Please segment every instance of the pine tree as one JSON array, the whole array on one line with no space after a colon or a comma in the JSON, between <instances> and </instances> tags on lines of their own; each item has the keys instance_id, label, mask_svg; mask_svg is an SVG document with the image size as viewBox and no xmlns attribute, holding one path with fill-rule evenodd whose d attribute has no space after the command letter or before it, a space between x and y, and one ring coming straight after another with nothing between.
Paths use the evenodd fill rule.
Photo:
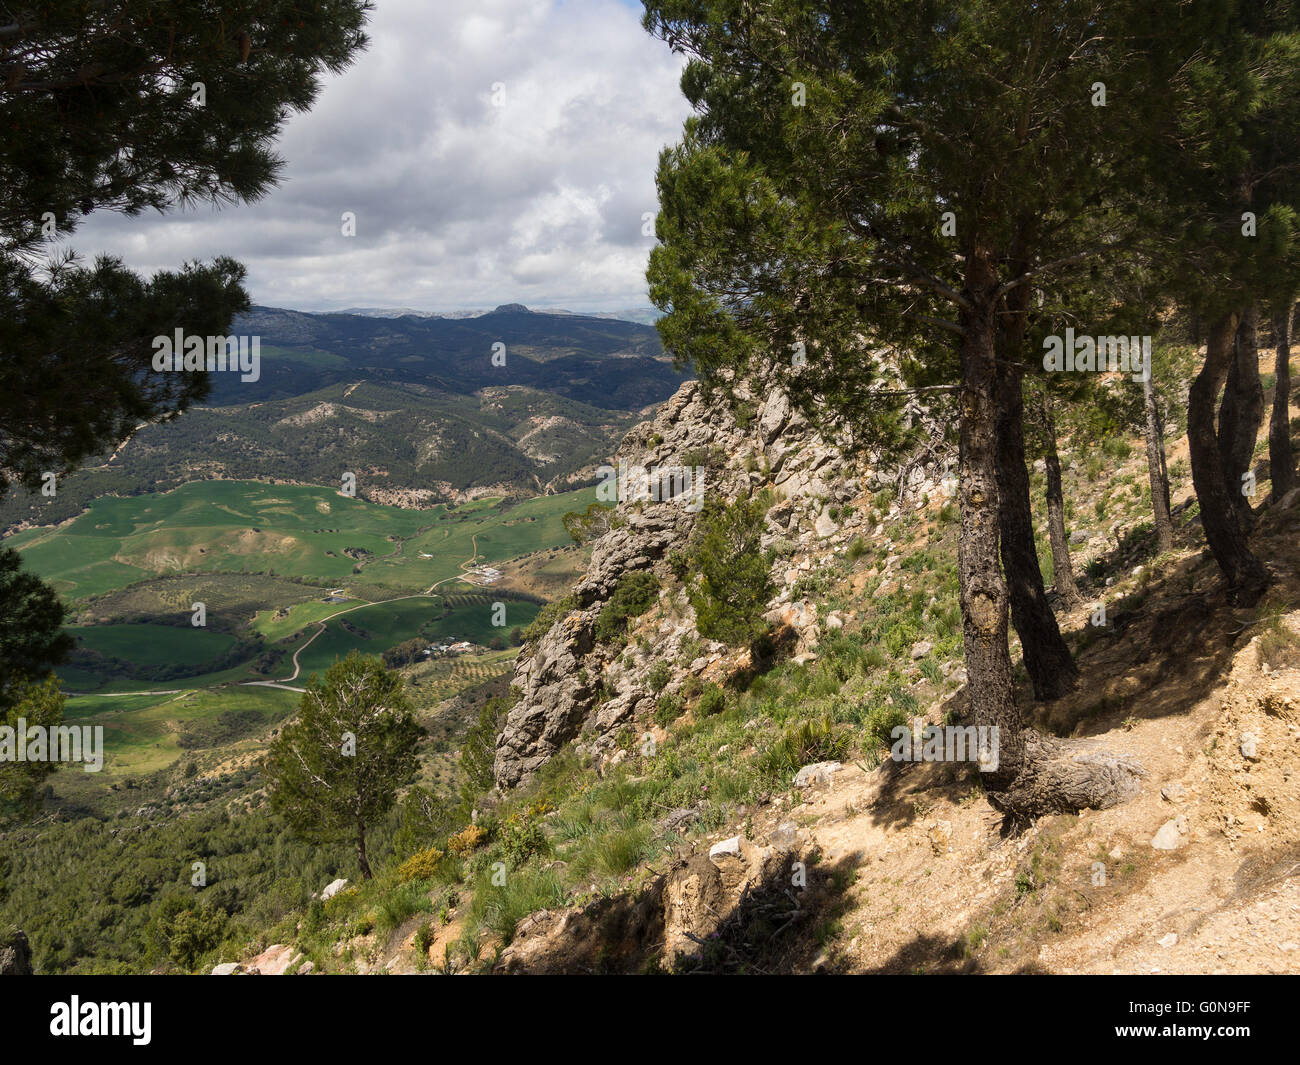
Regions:
<instances>
[{"instance_id":1,"label":"pine tree","mask_svg":"<svg viewBox=\"0 0 1300 1065\"><path fill-rule=\"evenodd\" d=\"M761 617L775 591L770 578L771 559L761 546L765 515L770 506L770 498L758 496L725 504L713 499L702 510L689 547L689 567L693 575L687 589L689 599L696 614L696 627L702 636L735 646L749 644L766 629Z\"/></svg>"},{"instance_id":2,"label":"pine tree","mask_svg":"<svg viewBox=\"0 0 1300 1065\"><path fill-rule=\"evenodd\" d=\"M328 669L322 678L313 674L302 697L298 715L273 742L265 763L272 808L284 816L292 828L310 840L329 840L345 834L354 840L361 876L372 877L366 846L367 831L395 804L399 790L413 780L419 767L415 747L424 730L415 720L400 677L384 668L381 660L354 652Z\"/></svg>"},{"instance_id":3,"label":"pine tree","mask_svg":"<svg viewBox=\"0 0 1300 1065\"><path fill-rule=\"evenodd\" d=\"M691 57L681 83L697 114L688 121L681 144L662 155L659 174L661 209L649 276L665 345L704 374L790 351L788 385L807 409L875 423L895 392L959 385L961 504L959 568L969 689L976 722L1001 733L1000 766L983 777L993 802L1013 817L1120 801L1137 788L1133 767L1123 759L1100 759L1085 769L1058 744L1022 728L1013 693L1008 637L1009 592L1000 562L999 407L999 321L1023 286L1050 290L1086 262L1116 258L1137 223L1115 212L1102 225L1095 219L1145 183L1135 146L1170 109L1161 92L1179 67L1204 46L1224 5L1114 2L1103 7L957 0L936 3L779 0L759 7L737 0L663 0L647 3L646 26Z\"/></svg>"},{"instance_id":4,"label":"pine tree","mask_svg":"<svg viewBox=\"0 0 1300 1065\"><path fill-rule=\"evenodd\" d=\"M223 258L162 273L145 282L111 257L84 266L69 253L43 265L39 258L52 241L72 235L83 218L98 209L132 215L202 202L218 204L257 201L276 185L283 165L271 146L290 113L311 108L324 71L342 71L364 45L365 0L327 0L306 6L286 0L235 0L216 11L190 0L158 0L137 4L56 1L7 7L0 17L0 337L0 496L14 475L31 489L46 472L62 473L118 442L141 422L173 415L207 394L206 374L153 372L151 339L182 329L188 335L225 336L234 314L249 309L242 266Z\"/></svg>"},{"instance_id":5,"label":"pine tree","mask_svg":"<svg viewBox=\"0 0 1300 1065\"><path fill-rule=\"evenodd\" d=\"M1206 328L1206 357L1188 395L1188 436L1192 473L1206 540L1226 580L1229 596L1242 605L1259 600L1271 578L1248 544L1249 507L1243 498L1244 479L1262 414L1254 324L1256 307L1284 300L1300 286L1300 217L1296 209L1297 143L1300 139L1300 90L1293 73L1300 50L1300 13L1284 2L1242 6L1215 36L1213 48L1190 60L1164 97L1174 105L1172 120L1156 129L1144 149L1154 191L1148 228L1151 253L1164 265L1169 292Z\"/></svg>"}]
</instances>

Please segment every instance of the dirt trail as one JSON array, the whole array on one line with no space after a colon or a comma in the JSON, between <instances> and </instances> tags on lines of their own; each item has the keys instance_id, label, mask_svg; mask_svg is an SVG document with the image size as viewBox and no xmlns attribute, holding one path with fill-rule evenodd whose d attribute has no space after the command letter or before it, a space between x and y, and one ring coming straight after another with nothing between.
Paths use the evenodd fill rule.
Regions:
<instances>
[{"instance_id":1,"label":"dirt trail","mask_svg":"<svg viewBox=\"0 0 1300 1065\"><path fill-rule=\"evenodd\" d=\"M1028 715L1107 749L1137 756L1149 773L1137 798L1115 809L1044 818L1021 836L1002 837L1001 824L979 792L972 770L941 764L887 764L873 771L849 765L789 812L768 813L754 829L759 840L790 820L829 869L851 867L853 883L833 905L842 929L826 952L825 964L848 971L1044 971L1064 973L1227 973L1300 972L1300 609L1271 626L1226 605L1209 560L1188 554L1166 575L1122 629L1079 655L1084 679L1075 695ZM1300 551L1295 534L1299 504L1289 514L1268 515L1256 542L1280 579L1272 594L1276 603L1300 602ZM1083 613L1062 622L1065 629L1084 625ZM935 707L927 719L937 724L942 708Z\"/></svg>"}]
</instances>

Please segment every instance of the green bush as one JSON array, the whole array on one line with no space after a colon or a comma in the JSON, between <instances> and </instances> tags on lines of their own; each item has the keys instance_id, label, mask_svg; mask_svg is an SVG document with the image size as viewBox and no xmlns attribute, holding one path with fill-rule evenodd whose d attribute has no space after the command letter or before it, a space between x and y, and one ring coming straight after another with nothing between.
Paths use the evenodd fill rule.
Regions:
<instances>
[{"instance_id":1,"label":"green bush","mask_svg":"<svg viewBox=\"0 0 1300 1065\"><path fill-rule=\"evenodd\" d=\"M717 684L709 683L704 688L696 708L697 715L701 717L711 716L721 712L725 707L725 694Z\"/></svg>"},{"instance_id":2,"label":"green bush","mask_svg":"<svg viewBox=\"0 0 1300 1065\"><path fill-rule=\"evenodd\" d=\"M502 854L513 868L521 865L533 855L549 852L549 842L540 824L534 819L526 818L516 814L507 819L501 833Z\"/></svg>"},{"instance_id":3,"label":"green bush","mask_svg":"<svg viewBox=\"0 0 1300 1065\"><path fill-rule=\"evenodd\" d=\"M689 570L692 578L687 582L687 594L696 613L696 627L703 636L735 646L747 644L766 628L761 616L775 590L770 577L771 558L761 547L765 516L771 504L770 496L766 493L748 500L738 500L730 506L713 501L701 513L689 547Z\"/></svg>"},{"instance_id":4,"label":"green bush","mask_svg":"<svg viewBox=\"0 0 1300 1065\"><path fill-rule=\"evenodd\" d=\"M814 762L843 759L848 751L848 737L836 732L833 723L829 717L824 718L805 721L789 729L763 753L761 767L770 774L781 776Z\"/></svg>"},{"instance_id":5,"label":"green bush","mask_svg":"<svg viewBox=\"0 0 1300 1065\"><path fill-rule=\"evenodd\" d=\"M653 665L647 674L647 684L653 693L657 694L665 688L671 679L672 675L671 668L667 662L660 660Z\"/></svg>"},{"instance_id":6,"label":"green bush","mask_svg":"<svg viewBox=\"0 0 1300 1065\"><path fill-rule=\"evenodd\" d=\"M683 709L683 700L679 695L665 693L659 697L654 717L655 722L665 727L679 716Z\"/></svg>"},{"instance_id":7,"label":"green bush","mask_svg":"<svg viewBox=\"0 0 1300 1065\"><path fill-rule=\"evenodd\" d=\"M656 601L661 584L653 573L645 571L631 571L625 573L619 580L612 594L598 616L595 628L596 638L602 642L611 642L623 639L626 635L629 620L646 612Z\"/></svg>"}]
</instances>

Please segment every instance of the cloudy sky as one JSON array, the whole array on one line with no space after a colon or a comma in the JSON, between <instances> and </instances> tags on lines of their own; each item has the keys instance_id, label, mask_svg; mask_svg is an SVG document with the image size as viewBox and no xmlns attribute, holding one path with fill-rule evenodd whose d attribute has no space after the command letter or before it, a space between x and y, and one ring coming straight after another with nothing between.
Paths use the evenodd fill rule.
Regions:
<instances>
[{"instance_id":1,"label":"cloudy sky","mask_svg":"<svg viewBox=\"0 0 1300 1065\"><path fill-rule=\"evenodd\" d=\"M290 120L278 148L288 165L282 186L259 205L194 211L136 219L92 215L71 242L82 253L110 251L145 272L224 252L246 263L253 302L306 310L404 306L429 311L489 308L505 302L604 311L648 306L643 272L652 239L642 235L642 216L657 209L653 177L659 149L677 139L688 109L677 87L682 61L640 27L641 4L611 0L376 0L369 27L371 46L349 70L327 82L314 110ZM342 215L356 215L356 237L342 235Z\"/></svg>"}]
</instances>

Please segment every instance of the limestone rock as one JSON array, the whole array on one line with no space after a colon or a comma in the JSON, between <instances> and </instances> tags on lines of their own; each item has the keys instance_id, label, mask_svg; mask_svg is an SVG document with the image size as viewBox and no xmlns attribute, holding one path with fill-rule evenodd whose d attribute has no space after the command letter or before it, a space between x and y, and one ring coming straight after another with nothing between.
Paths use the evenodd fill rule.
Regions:
<instances>
[{"instance_id":1,"label":"limestone rock","mask_svg":"<svg viewBox=\"0 0 1300 1065\"><path fill-rule=\"evenodd\" d=\"M735 836L714 844L709 851L709 860L715 863L731 859L737 859L741 857L741 836Z\"/></svg>"},{"instance_id":2,"label":"limestone rock","mask_svg":"<svg viewBox=\"0 0 1300 1065\"><path fill-rule=\"evenodd\" d=\"M11 928L0 935L0 975L33 975L30 945L26 935L21 929Z\"/></svg>"},{"instance_id":3,"label":"limestone rock","mask_svg":"<svg viewBox=\"0 0 1300 1065\"><path fill-rule=\"evenodd\" d=\"M794 785L800 789L820 785L829 785L833 774L842 769L842 764L837 761L824 761L807 765L801 768L794 777Z\"/></svg>"},{"instance_id":4,"label":"limestone rock","mask_svg":"<svg viewBox=\"0 0 1300 1065\"><path fill-rule=\"evenodd\" d=\"M250 966L262 975L281 975L303 957L292 945L275 944L268 948L250 962Z\"/></svg>"},{"instance_id":5,"label":"limestone rock","mask_svg":"<svg viewBox=\"0 0 1300 1065\"><path fill-rule=\"evenodd\" d=\"M1181 839L1176 820L1171 819L1165 822L1156 833L1151 842L1153 848L1159 850L1175 850L1181 845Z\"/></svg>"}]
</instances>

